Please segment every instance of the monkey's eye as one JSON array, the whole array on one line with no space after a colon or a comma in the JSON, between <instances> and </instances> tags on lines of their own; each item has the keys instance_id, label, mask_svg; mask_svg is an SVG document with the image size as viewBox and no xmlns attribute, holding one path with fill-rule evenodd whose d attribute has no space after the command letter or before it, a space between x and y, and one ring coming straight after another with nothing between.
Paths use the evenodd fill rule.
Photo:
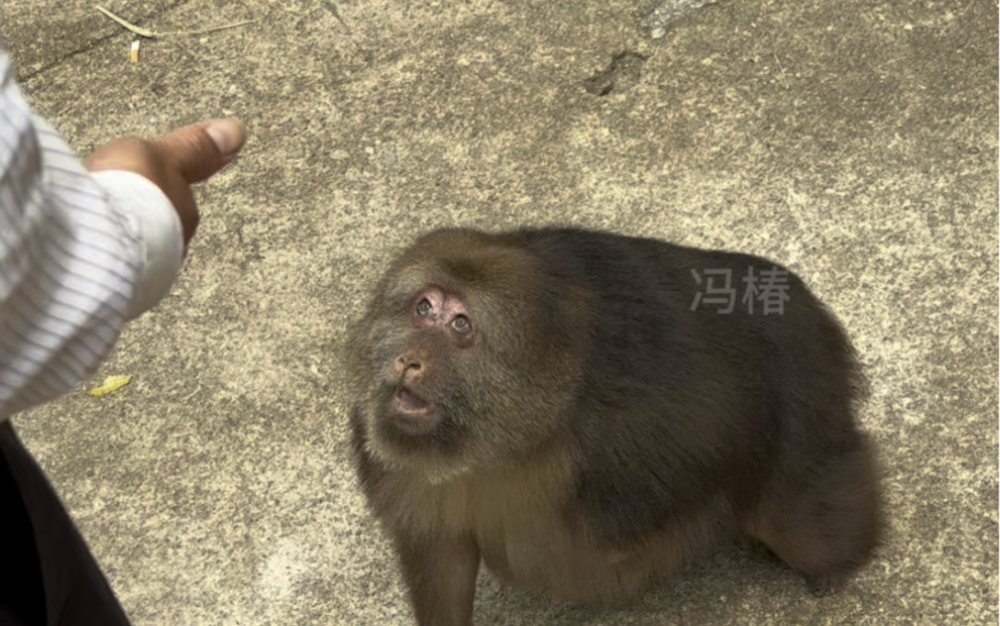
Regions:
<instances>
[{"instance_id":1,"label":"monkey's eye","mask_svg":"<svg viewBox=\"0 0 1000 626\"><path fill-rule=\"evenodd\" d=\"M457 332L461 334L466 334L471 331L471 324L469 319L464 315L457 315L451 323L452 328Z\"/></svg>"},{"instance_id":2,"label":"monkey's eye","mask_svg":"<svg viewBox=\"0 0 1000 626\"><path fill-rule=\"evenodd\" d=\"M417 314L423 317L425 317L430 314L433 307L429 300L425 298L420 301L417 306L416 309Z\"/></svg>"}]
</instances>

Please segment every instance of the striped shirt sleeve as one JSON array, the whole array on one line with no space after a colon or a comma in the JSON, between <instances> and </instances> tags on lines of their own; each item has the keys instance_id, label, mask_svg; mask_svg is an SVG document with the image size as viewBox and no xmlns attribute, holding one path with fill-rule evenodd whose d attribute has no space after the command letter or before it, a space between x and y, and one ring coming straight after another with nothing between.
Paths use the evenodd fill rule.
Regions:
<instances>
[{"instance_id":1,"label":"striped shirt sleeve","mask_svg":"<svg viewBox=\"0 0 1000 626\"><path fill-rule=\"evenodd\" d=\"M0 421L25 408L56 397L92 373L113 346L125 321L151 307L166 293L180 268L183 244L180 223L169 201L151 181L130 172L86 173L75 154L45 122L34 117L19 92L7 57L0 51Z\"/></svg>"}]
</instances>

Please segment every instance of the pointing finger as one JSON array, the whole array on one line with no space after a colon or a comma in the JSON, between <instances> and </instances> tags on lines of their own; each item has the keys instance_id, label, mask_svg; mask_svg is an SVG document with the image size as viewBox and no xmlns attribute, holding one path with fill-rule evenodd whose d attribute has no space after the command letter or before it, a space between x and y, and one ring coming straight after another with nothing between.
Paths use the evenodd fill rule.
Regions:
<instances>
[{"instance_id":1,"label":"pointing finger","mask_svg":"<svg viewBox=\"0 0 1000 626\"><path fill-rule=\"evenodd\" d=\"M154 148L164 161L177 170L189 184L203 181L217 172L234 158L242 147L245 140L245 130L239 122L229 119L216 119L202 123L186 126L171 132L152 143Z\"/></svg>"}]
</instances>

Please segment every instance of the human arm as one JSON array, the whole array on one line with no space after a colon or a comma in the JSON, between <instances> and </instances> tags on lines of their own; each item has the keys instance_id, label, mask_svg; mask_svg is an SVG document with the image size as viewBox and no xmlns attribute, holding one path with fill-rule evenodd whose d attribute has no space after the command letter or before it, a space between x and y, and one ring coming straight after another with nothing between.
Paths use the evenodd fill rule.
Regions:
<instances>
[{"instance_id":1,"label":"human arm","mask_svg":"<svg viewBox=\"0 0 1000 626\"><path fill-rule=\"evenodd\" d=\"M125 322L153 306L167 292L181 266L183 247L193 234L198 218L189 184L203 180L230 161L243 143L242 127L227 121L185 127L154 142L123 138L96 150L83 167L75 155L45 122L34 117L18 90L8 58L0 52L0 421L30 406L58 396L91 373L111 349Z\"/></svg>"}]
</instances>

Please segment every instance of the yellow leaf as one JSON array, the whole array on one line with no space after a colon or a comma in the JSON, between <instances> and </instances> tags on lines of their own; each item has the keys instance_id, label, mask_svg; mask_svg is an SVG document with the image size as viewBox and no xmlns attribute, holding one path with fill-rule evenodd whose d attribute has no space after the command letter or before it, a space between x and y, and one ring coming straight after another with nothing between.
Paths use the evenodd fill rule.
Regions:
<instances>
[{"instance_id":1,"label":"yellow leaf","mask_svg":"<svg viewBox=\"0 0 1000 626\"><path fill-rule=\"evenodd\" d=\"M118 390L130 382L132 377L131 375L118 375L116 376L108 376L102 385L88 391L89 395L96 397L100 397Z\"/></svg>"}]
</instances>

